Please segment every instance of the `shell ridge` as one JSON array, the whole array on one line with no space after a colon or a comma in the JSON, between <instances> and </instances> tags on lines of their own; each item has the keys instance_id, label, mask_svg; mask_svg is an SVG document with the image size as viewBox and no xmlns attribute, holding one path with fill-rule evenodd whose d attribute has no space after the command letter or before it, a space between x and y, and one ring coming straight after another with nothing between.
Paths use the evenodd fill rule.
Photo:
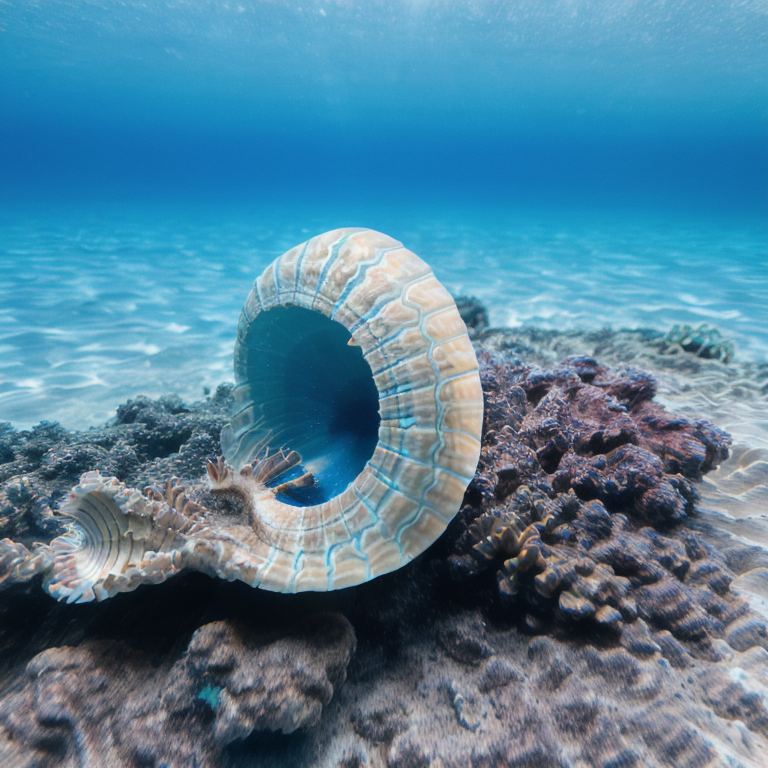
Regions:
<instances>
[{"instance_id":1,"label":"shell ridge","mask_svg":"<svg viewBox=\"0 0 768 768\"><path fill-rule=\"evenodd\" d=\"M415 506L408 513L408 514L397 519L394 525L385 525L389 533L389 538L395 543L402 552L403 548L401 539L403 532L418 520L425 510L440 514L428 504L422 500L412 495L403 493L398 489L390 487L392 493L399 493L413 502ZM423 490L422 494L424 494L434 487L437 482L437 478L432 478L433 482ZM387 498L390 494L386 494L383 498Z\"/></svg>"},{"instance_id":2,"label":"shell ridge","mask_svg":"<svg viewBox=\"0 0 768 768\"><path fill-rule=\"evenodd\" d=\"M365 571L365 575L364 579L356 583L363 583L370 574L370 565L367 557L357 544L353 538L351 540L339 545L332 554L337 556L346 549L348 553L351 547L351 553L356 560L364 564ZM333 589L341 588L349 586L353 586L353 584L341 584L341 586L337 586L337 573L333 564L331 564L328 578L329 582L333 584Z\"/></svg>"},{"instance_id":3,"label":"shell ridge","mask_svg":"<svg viewBox=\"0 0 768 768\"><path fill-rule=\"evenodd\" d=\"M373 371L374 377L396 366L427 354L428 356L435 346L435 342L424 327L426 320L437 314L448 311L452 307L441 307L426 314L422 313L417 305L403 298L403 304L417 310L419 319L417 324L401 329L398 334L409 328L418 328L424 338L429 340L430 346L427 351L415 350L412 355L399 358L392 361L385 349L389 340L382 341L375 349L368 349L364 352L364 356L370 352L379 351L388 363ZM466 336L466 332L440 341L441 344L447 342L456 340ZM407 287L424 279L419 278L408 283ZM439 380L439 371L435 371ZM424 277L430 277L431 273ZM430 362L434 361L430 357ZM475 370L479 370L476 366ZM405 293L405 286L403 292Z\"/></svg>"},{"instance_id":4,"label":"shell ridge","mask_svg":"<svg viewBox=\"0 0 768 768\"><path fill-rule=\"evenodd\" d=\"M359 530L357 533L362 534L363 531L375 526L380 520L377 510L353 484L352 487L355 494L361 504L366 507L373 516L374 520ZM346 520L344 519L345 526L349 532L348 526L346 526ZM350 532L350 538L354 538L354 535Z\"/></svg>"},{"instance_id":5,"label":"shell ridge","mask_svg":"<svg viewBox=\"0 0 768 768\"><path fill-rule=\"evenodd\" d=\"M325 566L328 579L329 590L333 590L334 577L334 573L331 561L334 554L342 544L339 541L325 548Z\"/></svg>"},{"instance_id":6,"label":"shell ridge","mask_svg":"<svg viewBox=\"0 0 768 768\"><path fill-rule=\"evenodd\" d=\"M300 574L303 569L303 563L306 559L305 552L303 548L299 548L295 555L292 570L293 574L292 583L295 583L296 577Z\"/></svg>"},{"instance_id":7,"label":"shell ridge","mask_svg":"<svg viewBox=\"0 0 768 768\"><path fill-rule=\"evenodd\" d=\"M416 456L409 455L383 442L379 442L379 447L388 452L398 455L412 463L420 466L431 467L430 463ZM377 464L376 464L372 458L370 464L380 472L385 473L385 469Z\"/></svg>"},{"instance_id":8,"label":"shell ridge","mask_svg":"<svg viewBox=\"0 0 768 768\"><path fill-rule=\"evenodd\" d=\"M386 529L386 523L379 518L377 518L365 525L365 526L357 530L355 534L349 540L355 542L355 541L360 542L366 533L374 529L382 530Z\"/></svg>"},{"instance_id":9,"label":"shell ridge","mask_svg":"<svg viewBox=\"0 0 768 768\"><path fill-rule=\"evenodd\" d=\"M481 444L477 437L477 436L461 430L451 429L445 429L445 434L451 434L460 435L469 439L477 443L479 449L481 446Z\"/></svg>"},{"instance_id":10,"label":"shell ridge","mask_svg":"<svg viewBox=\"0 0 768 768\"><path fill-rule=\"evenodd\" d=\"M129 569L137 570L143 561L147 551L139 551L145 549L134 538L133 534L129 530L124 535L129 545L128 550L121 562L119 547L116 554L113 566L110 570L115 569L120 563L120 573L123 574ZM133 563L134 549L136 550L138 563Z\"/></svg>"},{"instance_id":11,"label":"shell ridge","mask_svg":"<svg viewBox=\"0 0 768 768\"><path fill-rule=\"evenodd\" d=\"M353 507L349 506L341 509L341 513L338 517L343 526L347 536L347 540L349 540L354 536L348 524L347 516L351 508ZM354 486L352 482L349 487L351 487L353 493L357 496L359 501L366 507L365 503L362 499ZM334 542L331 548L334 546L341 546L342 542ZM375 512L369 508L369 510L375 517Z\"/></svg>"},{"instance_id":12,"label":"shell ridge","mask_svg":"<svg viewBox=\"0 0 768 768\"><path fill-rule=\"evenodd\" d=\"M354 542L358 549L363 553L361 542L366 532L377 529L386 535L388 531L388 525L382 520L377 511L378 507L374 508L355 487L355 493L360 501L369 511L372 515L373 519L354 533L350 535L350 541ZM393 493L398 493L390 487L386 494L382 497L382 501L378 506ZM388 536L394 541L392 535Z\"/></svg>"},{"instance_id":13,"label":"shell ridge","mask_svg":"<svg viewBox=\"0 0 768 768\"><path fill-rule=\"evenodd\" d=\"M267 559L257 567L257 574L258 582L253 584L253 586L260 586L268 576L269 572L274 565L279 551L276 547L272 546L269 549L269 553Z\"/></svg>"},{"instance_id":14,"label":"shell ridge","mask_svg":"<svg viewBox=\"0 0 768 768\"><path fill-rule=\"evenodd\" d=\"M446 526L451 522L455 515L455 511L447 515L441 512L439 508L433 505L425 504L425 508L444 522ZM434 482L430 487L426 489L427 493L439 486L440 479L436 478ZM406 529L418 524L419 520L417 518L405 528L403 528L403 533L405 533ZM460 503L460 507L463 501L463 497Z\"/></svg>"},{"instance_id":15,"label":"shell ridge","mask_svg":"<svg viewBox=\"0 0 768 768\"><path fill-rule=\"evenodd\" d=\"M85 536L85 542L79 551L83 552L91 548L98 556L98 560L94 558L88 561L89 569L83 572L84 575L97 574L103 571L109 557L109 549L100 549L96 546L99 539L105 539L103 529L109 530L101 515L89 498L85 496L78 499L85 508L77 507L78 514L72 514L73 518L82 526ZM108 535L105 540L109 541ZM95 530L97 534L93 535Z\"/></svg>"},{"instance_id":16,"label":"shell ridge","mask_svg":"<svg viewBox=\"0 0 768 768\"><path fill-rule=\"evenodd\" d=\"M402 539L403 533L415 523L421 516L424 510L422 506L415 509L408 515L399 520L392 537L401 552L403 552L403 544Z\"/></svg>"},{"instance_id":17,"label":"shell ridge","mask_svg":"<svg viewBox=\"0 0 768 768\"><path fill-rule=\"evenodd\" d=\"M418 393L425 390L431 389L433 387L429 383L421 385L417 387L409 387L407 384L397 383L380 390L381 398L382 399L396 395L411 394Z\"/></svg>"},{"instance_id":18,"label":"shell ridge","mask_svg":"<svg viewBox=\"0 0 768 768\"><path fill-rule=\"evenodd\" d=\"M416 503L420 508L426 505L422 497L426 491L422 492L422 496L416 496L399 487L390 477L379 468L369 462L369 464L377 480L393 491ZM435 481L434 474L431 479ZM434 486L433 482L430 487Z\"/></svg>"},{"instance_id":19,"label":"shell ridge","mask_svg":"<svg viewBox=\"0 0 768 768\"><path fill-rule=\"evenodd\" d=\"M150 552L158 553L156 554L165 553L171 551L173 539L175 538L175 533L171 527L164 527L161 540L156 544L152 550L146 550L144 553L145 558Z\"/></svg>"},{"instance_id":20,"label":"shell ridge","mask_svg":"<svg viewBox=\"0 0 768 768\"><path fill-rule=\"evenodd\" d=\"M395 447L381 441L380 445L388 450L401 456L409 461L422 466L428 467L432 466L430 463L421 459L403 452ZM454 477L459 480L467 481L467 477L443 466L439 466L440 470L447 475Z\"/></svg>"},{"instance_id":21,"label":"shell ridge","mask_svg":"<svg viewBox=\"0 0 768 768\"><path fill-rule=\"evenodd\" d=\"M407 331L419 327L418 323L411 324L403 324L396 332L389 336L383 337L373 337L377 339L374 344L367 346L363 356L365 356L378 351L384 346L398 339Z\"/></svg>"},{"instance_id":22,"label":"shell ridge","mask_svg":"<svg viewBox=\"0 0 768 768\"><path fill-rule=\"evenodd\" d=\"M297 260L295 268L294 285L293 292L295 296L299 291L299 285L302 272L303 262L309 246L310 241L306 241L303 245L302 250Z\"/></svg>"},{"instance_id":23,"label":"shell ridge","mask_svg":"<svg viewBox=\"0 0 768 768\"><path fill-rule=\"evenodd\" d=\"M327 278L327 274L337 257L341 246L355 233L347 231L338 239L328 246L328 254L321 269L317 282L315 291L315 295L322 295L322 288Z\"/></svg>"},{"instance_id":24,"label":"shell ridge","mask_svg":"<svg viewBox=\"0 0 768 768\"><path fill-rule=\"evenodd\" d=\"M447 377L443 377L440 381L436 387L436 394L439 395L439 392L442 390L443 386L454 381L456 381L476 373L478 369L471 369L469 370L460 372Z\"/></svg>"},{"instance_id":25,"label":"shell ridge","mask_svg":"<svg viewBox=\"0 0 768 768\"><path fill-rule=\"evenodd\" d=\"M434 350L436 346L436 342L429 333L425 327L426 317L420 313L420 322L419 326L422 333L429 341L429 347L426 351L426 356L433 370L437 383L435 389L435 401L437 406L438 418L436 428L436 432L441 445L444 445L444 440L440 433L439 424L441 423L444 408L437 395L437 390L441 386L442 380L439 366L437 362L434 358ZM435 457L435 447L434 444L430 450L431 459ZM406 294L403 301L406 305L412 303Z\"/></svg>"},{"instance_id":26,"label":"shell ridge","mask_svg":"<svg viewBox=\"0 0 768 768\"><path fill-rule=\"evenodd\" d=\"M313 525L296 525L292 530L299 530L303 532L315 532L327 529L326 522L321 520ZM280 528L270 520L260 517L260 521L268 528L279 531L285 531L286 529ZM307 511L315 512L326 506L327 502L303 508ZM339 515L338 519L342 520L345 526L346 531L350 537L353 535L347 525L343 515ZM276 548L286 552L292 552L279 544L270 544L270 546L275 546ZM290 506L291 509L302 509L302 508Z\"/></svg>"},{"instance_id":27,"label":"shell ridge","mask_svg":"<svg viewBox=\"0 0 768 768\"><path fill-rule=\"evenodd\" d=\"M265 525L265 527L278 533L269 543L276 548L286 552L291 552L293 551L278 544L272 543L275 541L280 541L280 533L286 530L309 530L309 527L305 528L304 523L308 512L315 510L322 505L302 507L284 504L278 501L277 504L301 515L301 517L293 527L288 529L282 527L269 515L260 515L258 520Z\"/></svg>"},{"instance_id":28,"label":"shell ridge","mask_svg":"<svg viewBox=\"0 0 768 768\"><path fill-rule=\"evenodd\" d=\"M434 350L436 343L425 327L426 318L420 312L420 329L425 338L429 339L430 344L426 354L428 360L433 369L437 383L435 390L435 400L437 415L435 430L437 440L429 446L429 455L433 465L431 473L432 484L427 487L422 487L420 499L420 507L426 506L426 494L437 485L438 479L436 472L436 457L442 454L445 448L445 438L440 428L444 417L445 407L438 396L438 388L442 380L439 366L434 358ZM404 290L403 303L407 305L414 304L406 291ZM404 526L397 538L399 545L403 534L409 526ZM437 510L433 510L438 514Z\"/></svg>"},{"instance_id":29,"label":"shell ridge","mask_svg":"<svg viewBox=\"0 0 768 768\"><path fill-rule=\"evenodd\" d=\"M454 341L461 339L466 337L466 333L461 333L454 336L440 340L439 345L445 344ZM431 317L445 310L438 310L424 316L425 321ZM466 370L465 372L468 373L476 371L479 371L479 365L475 365L474 367Z\"/></svg>"},{"instance_id":30,"label":"shell ridge","mask_svg":"<svg viewBox=\"0 0 768 768\"><path fill-rule=\"evenodd\" d=\"M378 480L388 487L388 491L383 495L377 507L382 507L392 494L398 494L403 496L414 502L416 506L406 517L399 520L394 528L394 531L390 531L389 538L396 543L398 547L402 550L397 533L404 527L404 521L418 518L425 506L419 499L410 494L404 492L398 487L394 486L385 480L381 475L380 470L375 473ZM371 512L376 516L376 520L358 531L355 538L362 538L363 534L368 530L377 527L389 529L391 527L382 520L375 510Z\"/></svg>"},{"instance_id":31,"label":"shell ridge","mask_svg":"<svg viewBox=\"0 0 768 768\"><path fill-rule=\"evenodd\" d=\"M349 330L353 334L364 324L368 322L380 312L382 308L393 302L400 301L404 303L402 294L395 296L388 296L380 302L374 304ZM407 288L425 281L434 275L426 264L424 266L426 270L422 275L415 276L402 286L402 293L404 294ZM419 308L413 305L407 305L411 308Z\"/></svg>"},{"instance_id":32,"label":"shell ridge","mask_svg":"<svg viewBox=\"0 0 768 768\"><path fill-rule=\"evenodd\" d=\"M368 581L371 579L371 568L370 561L362 546L361 541L362 531L360 535L355 537L352 542L355 549L356 549L365 565L365 580Z\"/></svg>"},{"instance_id":33,"label":"shell ridge","mask_svg":"<svg viewBox=\"0 0 768 768\"><path fill-rule=\"evenodd\" d=\"M120 539L124 540L128 545L128 553L132 552L133 543L127 536L128 530L127 525L123 531L110 504L108 499L98 499L108 511L109 517L104 520L105 525L109 534L107 540L111 543L107 551L104 562L101 568L101 572L109 572L118 567L122 568L125 564L123 548L119 546ZM117 546L110 546L113 541L118 542Z\"/></svg>"},{"instance_id":34,"label":"shell ridge","mask_svg":"<svg viewBox=\"0 0 768 768\"><path fill-rule=\"evenodd\" d=\"M372 374L374 378L390 370L396 366L419 358L426 353L422 350L417 350L412 353L401 358L391 359L386 352L382 351L382 355L386 358L387 364L376 369L372 369Z\"/></svg>"},{"instance_id":35,"label":"shell ridge","mask_svg":"<svg viewBox=\"0 0 768 768\"><path fill-rule=\"evenodd\" d=\"M252 289L252 293L256 293L255 294L262 309L267 309L262 294L261 275L254 282Z\"/></svg>"},{"instance_id":36,"label":"shell ridge","mask_svg":"<svg viewBox=\"0 0 768 768\"><path fill-rule=\"evenodd\" d=\"M446 447L446 435L454 432L442 428L443 422L448 412L446 407L439 408L438 421L438 430L440 438L440 445L437 449L434 455L436 463L442 471L464 480L467 484L471 481L474 474L468 476L458 475L450 471L437 460L442 457ZM440 393L444 384L459 380L473 373L471 370L463 373L453 375L442 380L436 388L436 396L443 406L446 406L440 399ZM475 436L468 435L477 446L478 459L481 446L479 438Z\"/></svg>"},{"instance_id":37,"label":"shell ridge","mask_svg":"<svg viewBox=\"0 0 768 768\"><path fill-rule=\"evenodd\" d=\"M283 295L291 297L290 299L279 304L279 306L296 306L308 309L312 309L312 303L317 299L317 294L313 292L309 292L298 289L291 292L287 292Z\"/></svg>"},{"instance_id":38,"label":"shell ridge","mask_svg":"<svg viewBox=\"0 0 768 768\"><path fill-rule=\"evenodd\" d=\"M362 260L358 261L355 273L347 282L339 297L334 304L329 317L333 320L340 307L344 304L353 290L361 283L365 281L368 269L373 266L379 265L384 255L392 251L401 249L402 246L388 248L374 248L374 255L372 259Z\"/></svg>"},{"instance_id":39,"label":"shell ridge","mask_svg":"<svg viewBox=\"0 0 768 768\"><path fill-rule=\"evenodd\" d=\"M279 295L281 291L280 287L279 266L279 259L275 259L270 265L273 273L274 293L277 295Z\"/></svg>"}]
</instances>

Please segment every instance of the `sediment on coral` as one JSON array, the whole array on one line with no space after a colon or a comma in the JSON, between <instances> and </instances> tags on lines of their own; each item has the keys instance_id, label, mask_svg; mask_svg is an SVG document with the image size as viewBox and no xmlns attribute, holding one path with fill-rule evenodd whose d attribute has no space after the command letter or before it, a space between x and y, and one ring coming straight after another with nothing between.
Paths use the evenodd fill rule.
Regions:
<instances>
[{"instance_id":1,"label":"sediment on coral","mask_svg":"<svg viewBox=\"0 0 768 768\"><path fill-rule=\"evenodd\" d=\"M57 506L72 484L69 463L45 459L51 448L58 457L112 441L117 457L134 456L121 471L106 448L99 468L135 488L153 484L166 496L166 480L177 475L193 501L246 524L235 498L213 496L201 481L206 459L217 460L216 427L226 420L225 398L171 412L163 401L139 401L137 421L75 435L50 426L28 433L0 432L0 457L9 459L1 494L5 534L13 540L0 555L0 645L4 653L0 686L0 764L40 768L87 765L294 768L521 766L761 766L768 747L768 631L731 585L768 564L763 552L709 535L698 523L697 482L726 457L728 437L706 422L675 417L656 403L653 377L579 357L540 367L517 359L518 338L508 342L478 345L487 413L480 465L457 516L437 543L405 568L349 590L329 594L277 595L193 573L96 603L75 606L53 601L41 590L31 554L57 534ZM171 455L157 456L166 429L179 436L180 422L200 424ZM697 366L724 365L718 361L693 358Z\"/></svg>"}]
</instances>

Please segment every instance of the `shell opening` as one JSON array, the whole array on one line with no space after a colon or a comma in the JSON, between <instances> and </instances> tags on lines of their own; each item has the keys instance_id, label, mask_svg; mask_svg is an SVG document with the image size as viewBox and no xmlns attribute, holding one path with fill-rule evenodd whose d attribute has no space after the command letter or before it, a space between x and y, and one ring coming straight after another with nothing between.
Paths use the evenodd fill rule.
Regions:
<instances>
[{"instance_id":1,"label":"shell opening","mask_svg":"<svg viewBox=\"0 0 768 768\"><path fill-rule=\"evenodd\" d=\"M230 426L222 436L224 451L230 463L238 467L253 460L265 448L276 451L282 448L298 451L303 465L295 470L298 475L307 470L315 476L316 486L294 490L290 496L279 494L278 498L285 503L301 506L323 503L342 493L364 468L376 448L380 423L378 393L369 364L345 327L318 312L296 306L279 306L261 313L254 318L242 343L241 353L245 357L244 380L236 389L236 410Z\"/></svg>"}]
</instances>

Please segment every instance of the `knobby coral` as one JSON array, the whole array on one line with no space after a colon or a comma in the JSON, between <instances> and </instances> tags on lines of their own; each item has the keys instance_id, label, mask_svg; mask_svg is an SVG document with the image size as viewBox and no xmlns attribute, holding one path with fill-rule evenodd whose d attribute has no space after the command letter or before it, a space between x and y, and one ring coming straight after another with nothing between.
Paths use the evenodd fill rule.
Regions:
<instances>
[{"instance_id":1,"label":"knobby coral","mask_svg":"<svg viewBox=\"0 0 768 768\"><path fill-rule=\"evenodd\" d=\"M588 624L623 631L639 618L679 639L695 643L699 654L713 655L711 638L724 636L727 626L748 613L747 605L737 600L723 601L732 578L723 556L691 530L676 531L674 527L694 513L695 482L727 457L730 437L709 423L672 417L653 401L655 382L649 375L631 371L612 372L585 357L570 358L550 373L522 364L515 367L488 350L480 353L483 384L486 395L486 420L480 464L467 496L449 563L454 577L462 583L488 571L495 572L498 591L531 630L540 632L554 625Z\"/></svg>"}]
</instances>

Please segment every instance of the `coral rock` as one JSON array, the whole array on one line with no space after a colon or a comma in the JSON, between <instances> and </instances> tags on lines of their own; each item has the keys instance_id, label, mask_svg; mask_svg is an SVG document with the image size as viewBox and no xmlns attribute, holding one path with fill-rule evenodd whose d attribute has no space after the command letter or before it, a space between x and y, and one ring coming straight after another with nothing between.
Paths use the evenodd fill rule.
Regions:
<instances>
[{"instance_id":1,"label":"coral rock","mask_svg":"<svg viewBox=\"0 0 768 768\"><path fill-rule=\"evenodd\" d=\"M298 633L260 647L255 641L249 641L235 628L224 622L205 625L193 635L185 658L172 674L174 684L163 700L170 711L179 711L196 697L207 702L215 712L215 739L223 745L246 737L255 730L269 730L290 733L305 725L313 725L319 720L323 707L329 703L336 688L344 682L347 667L355 647L354 631L341 615L323 615L316 617Z\"/></svg>"}]
</instances>

